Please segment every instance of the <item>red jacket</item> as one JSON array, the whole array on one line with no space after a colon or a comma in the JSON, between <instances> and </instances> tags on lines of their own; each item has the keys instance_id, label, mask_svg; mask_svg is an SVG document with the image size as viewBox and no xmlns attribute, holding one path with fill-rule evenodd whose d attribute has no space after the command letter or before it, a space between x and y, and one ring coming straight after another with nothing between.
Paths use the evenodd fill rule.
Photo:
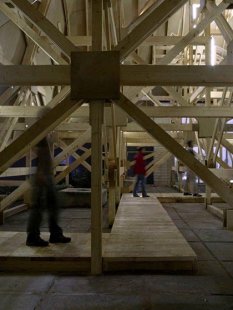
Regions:
<instances>
[{"instance_id":1,"label":"red jacket","mask_svg":"<svg viewBox=\"0 0 233 310\"><path fill-rule=\"evenodd\" d=\"M145 168L145 164L144 157L143 153L138 152L140 153L136 154L135 158L133 159L135 159L134 172L136 174L141 174L145 175L146 171Z\"/></svg>"}]
</instances>

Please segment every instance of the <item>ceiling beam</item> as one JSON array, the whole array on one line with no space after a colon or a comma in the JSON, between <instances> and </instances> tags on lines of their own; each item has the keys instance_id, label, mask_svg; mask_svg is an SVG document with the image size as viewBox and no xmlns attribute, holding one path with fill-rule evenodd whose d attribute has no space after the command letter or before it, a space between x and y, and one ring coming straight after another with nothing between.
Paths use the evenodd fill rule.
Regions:
<instances>
[{"instance_id":1,"label":"ceiling beam","mask_svg":"<svg viewBox=\"0 0 233 310\"><path fill-rule=\"evenodd\" d=\"M207 25L208 25L215 19L217 15L221 14L229 5L229 2L228 4L223 1L222 1L219 6L218 6L207 13L204 19L194 28L169 51L159 63L162 64L169 64L179 53L183 51L186 46L196 37L205 29Z\"/></svg>"},{"instance_id":2,"label":"ceiling beam","mask_svg":"<svg viewBox=\"0 0 233 310\"><path fill-rule=\"evenodd\" d=\"M167 107L161 106L156 106L146 107L140 106L139 108L150 117L159 118L177 118L188 117L209 118L233 118L233 111L232 107L218 106L211 107L203 106L172 106ZM33 118L37 118L42 111L46 109L45 107L6 106L0 106L0 117L16 117ZM77 111L73 112L70 116L74 118L89 118L89 106L81 106ZM72 126L74 126L79 128L79 124L72 125L72 123L64 125L67 130L71 130Z\"/></svg>"},{"instance_id":3,"label":"ceiling beam","mask_svg":"<svg viewBox=\"0 0 233 310\"><path fill-rule=\"evenodd\" d=\"M162 46L169 46L176 45L182 38L183 40L183 36L150 36L141 43L142 46L151 46L155 45ZM92 41L92 37L90 36L67 36L68 39L76 46L91 46ZM208 42L210 38L207 36L201 36L194 38L190 44L193 45L204 45Z\"/></svg>"},{"instance_id":4,"label":"ceiling beam","mask_svg":"<svg viewBox=\"0 0 233 310\"><path fill-rule=\"evenodd\" d=\"M64 54L70 58L71 54L71 52L77 50L76 46L61 33L48 19L31 4L26 0L9 0L12 4L16 6L35 26L49 37L54 43Z\"/></svg>"},{"instance_id":5,"label":"ceiling beam","mask_svg":"<svg viewBox=\"0 0 233 310\"><path fill-rule=\"evenodd\" d=\"M18 15L11 9L5 4L0 2L0 9L5 16L6 16L17 26L37 45L52 59L57 63L60 64L66 64L67 62L56 52L55 51L46 40L42 38L36 30L37 29L32 29L25 21L25 20ZM41 12L40 15L44 16Z\"/></svg>"},{"instance_id":6,"label":"ceiling beam","mask_svg":"<svg viewBox=\"0 0 233 310\"><path fill-rule=\"evenodd\" d=\"M151 85L156 86L200 86L219 87L232 86L233 84L232 65L206 66L200 66L154 65L120 65L120 79L121 85L136 86ZM18 65L14 66L1 66L0 77L0 85L4 86L13 85L21 86L26 85L52 86L57 85L70 85L70 66L63 65L51 66L45 65L29 66Z\"/></svg>"},{"instance_id":7,"label":"ceiling beam","mask_svg":"<svg viewBox=\"0 0 233 310\"><path fill-rule=\"evenodd\" d=\"M148 16L140 23L123 39L122 39L114 49L116 50L120 50L120 55L121 59L125 58L133 51L148 37L161 25L165 22L179 9L188 1L186 0L164 0L161 4L152 11L149 16Z\"/></svg>"}]
</instances>

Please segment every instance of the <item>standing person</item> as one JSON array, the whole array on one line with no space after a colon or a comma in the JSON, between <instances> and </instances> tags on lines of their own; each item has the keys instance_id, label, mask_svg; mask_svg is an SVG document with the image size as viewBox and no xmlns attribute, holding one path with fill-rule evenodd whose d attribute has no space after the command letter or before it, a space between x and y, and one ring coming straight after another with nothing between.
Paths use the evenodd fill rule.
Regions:
<instances>
[{"instance_id":1,"label":"standing person","mask_svg":"<svg viewBox=\"0 0 233 310\"><path fill-rule=\"evenodd\" d=\"M67 243L71 241L71 238L64 236L61 228L58 224L59 207L57 199L55 186L54 181L52 160L49 145L47 138L43 138L37 145L38 166L36 172L33 186L32 199L33 199L31 212L29 218L27 228L27 235L26 246L47 246L51 243ZM50 236L49 242L44 240L40 236L40 227L42 219L42 214L46 208L48 212L48 216Z\"/></svg>"},{"instance_id":2,"label":"standing person","mask_svg":"<svg viewBox=\"0 0 233 310\"><path fill-rule=\"evenodd\" d=\"M198 192L198 188L196 180L196 175L191 169L187 168L186 177L186 181L184 189L184 195L191 195L199 197L201 197L201 196ZM195 156L195 153L193 149L193 144L191 140L190 139L187 143L187 151L194 156Z\"/></svg>"},{"instance_id":3,"label":"standing person","mask_svg":"<svg viewBox=\"0 0 233 310\"><path fill-rule=\"evenodd\" d=\"M145 185L145 176L146 172L145 168L144 153L143 155L144 149L145 148L141 147L137 149L139 150L138 151L134 159L135 159L135 161L134 172L137 177L133 192L133 196L136 197L140 197L138 194L139 189L139 185L141 184L142 192L142 197L149 197L146 192Z\"/></svg>"}]
</instances>

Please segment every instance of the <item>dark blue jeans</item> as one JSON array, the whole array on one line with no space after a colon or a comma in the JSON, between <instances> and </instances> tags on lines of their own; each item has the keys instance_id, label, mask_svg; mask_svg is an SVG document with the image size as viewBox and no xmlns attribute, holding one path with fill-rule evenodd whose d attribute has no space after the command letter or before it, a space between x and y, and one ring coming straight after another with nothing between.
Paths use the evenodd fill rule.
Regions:
<instances>
[{"instance_id":1,"label":"dark blue jeans","mask_svg":"<svg viewBox=\"0 0 233 310\"><path fill-rule=\"evenodd\" d=\"M141 185L142 192L142 196L146 196L147 195L145 187L145 175L143 174L139 174L138 173L137 178L134 188L133 193L134 196L137 195L137 194L139 190L139 186Z\"/></svg>"}]
</instances>

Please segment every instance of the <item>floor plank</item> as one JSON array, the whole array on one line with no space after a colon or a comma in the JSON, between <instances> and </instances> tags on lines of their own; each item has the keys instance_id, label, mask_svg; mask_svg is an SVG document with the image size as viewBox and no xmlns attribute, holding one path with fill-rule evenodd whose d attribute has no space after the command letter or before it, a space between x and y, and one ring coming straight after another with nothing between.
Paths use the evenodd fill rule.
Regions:
<instances>
[{"instance_id":1,"label":"floor plank","mask_svg":"<svg viewBox=\"0 0 233 310\"><path fill-rule=\"evenodd\" d=\"M135 198L130 194L123 194L117 212L111 233L103 233L103 263L104 271L131 270L154 270L166 272L177 271L175 272L185 271L192 272L196 270L196 255L166 212L157 198L153 195L148 198ZM26 247L25 243L26 235L24 232L6 232L0 232L0 270L65 271L72 271L90 273L91 239L90 233L64 233L71 237L73 241L69 244L51 244L47 247L43 248ZM49 234L43 231L42 238L48 240Z\"/></svg>"}]
</instances>

